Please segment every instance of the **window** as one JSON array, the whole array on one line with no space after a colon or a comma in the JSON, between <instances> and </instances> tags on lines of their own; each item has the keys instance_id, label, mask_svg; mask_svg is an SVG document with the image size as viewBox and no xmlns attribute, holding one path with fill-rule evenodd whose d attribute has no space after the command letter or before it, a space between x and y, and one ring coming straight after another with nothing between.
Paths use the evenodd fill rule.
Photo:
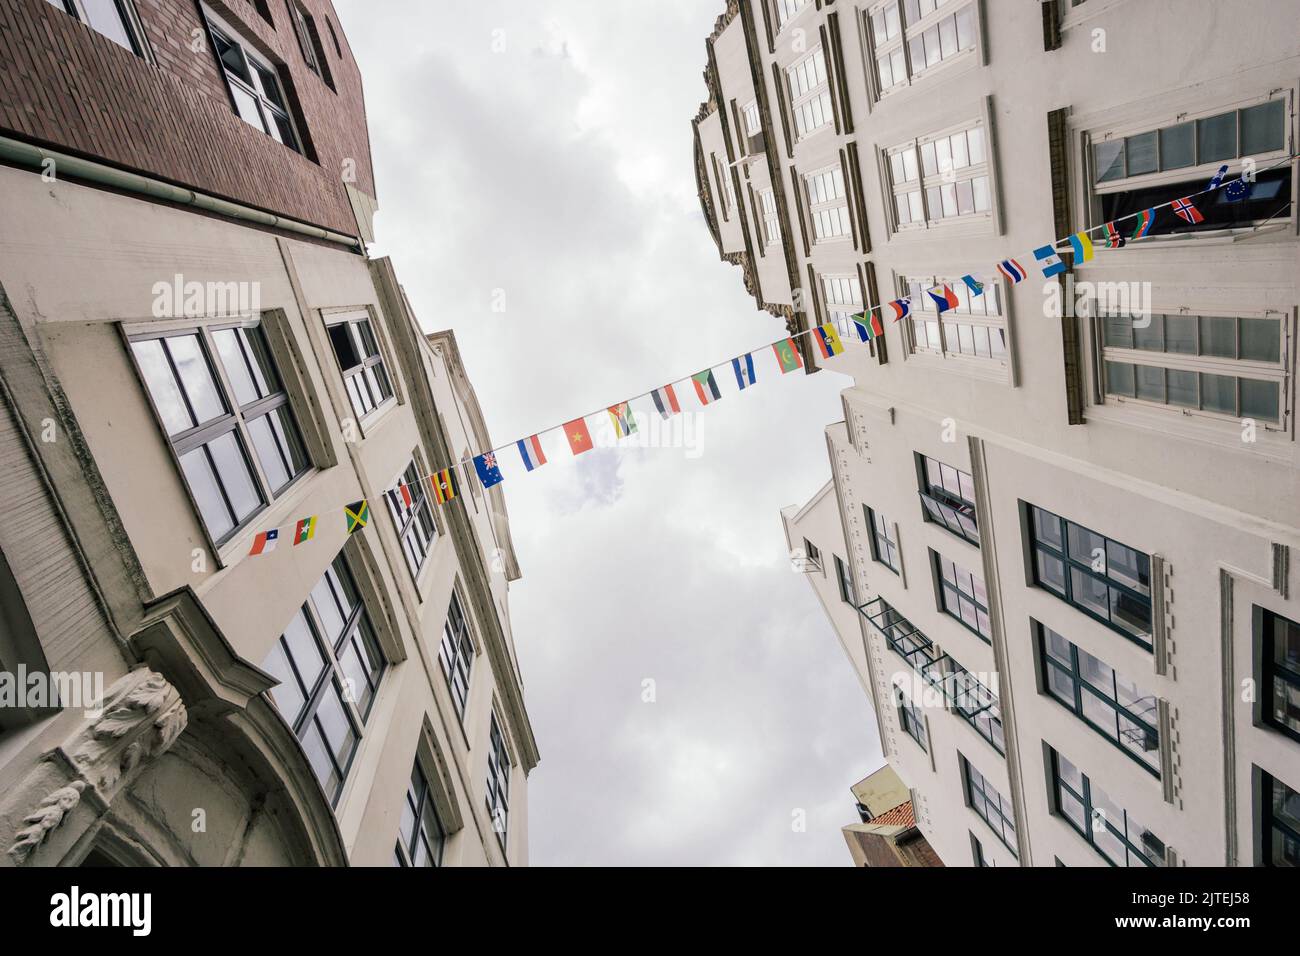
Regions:
<instances>
[{"instance_id":1,"label":"window","mask_svg":"<svg viewBox=\"0 0 1300 956\"><path fill-rule=\"evenodd\" d=\"M835 554L834 559L840 595L843 601L856 607L857 603L854 582L850 567Z\"/></svg>"},{"instance_id":2,"label":"window","mask_svg":"<svg viewBox=\"0 0 1300 956\"><path fill-rule=\"evenodd\" d=\"M224 544L251 518L309 468L299 431L261 327L233 327L178 332L159 337L132 337L130 348L208 533L217 545Z\"/></svg>"},{"instance_id":3,"label":"window","mask_svg":"<svg viewBox=\"0 0 1300 956\"><path fill-rule=\"evenodd\" d=\"M334 85L314 18L295 0L288 0L290 15L304 60L309 69L322 78L332 90Z\"/></svg>"},{"instance_id":4,"label":"window","mask_svg":"<svg viewBox=\"0 0 1300 956\"><path fill-rule=\"evenodd\" d=\"M917 462L921 485L920 496L927 521L939 524L954 534L978 546L979 538L974 501L974 486L972 476L924 455L917 454Z\"/></svg>"},{"instance_id":5,"label":"window","mask_svg":"<svg viewBox=\"0 0 1300 956\"><path fill-rule=\"evenodd\" d=\"M1261 843L1263 865L1277 867L1300 867L1300 793L1268 774L1261 774L1262 790Z\"/></svg>"},{"instance_id":6,"label":"window","mask_svg":"<svg viewBox=\"0 0 1300 956\"><path fill-rule=\"evenodd\" d=\"M457 595L453 590L439 650L439 659L445 676L448 681L457 714L463 721L470 687L470 675L475 651L467 620Z\"/></svg>"},{"instance_id":7,"label":"window","mask_svg":"<svg viewBox=\"0 0 1300 956\"><path fill-rule=\"evenodd\" d=\"M899 551L897 541L892 532L890 524L886 518L869 507L864 506L868 525L871 530L871 546L873 560L883 564L896 574L900 572Z\"/></svg>"},{"instance_id":8,"label":"window","mask_svg":"<svg viewBox=\"0 0 1300 956\"><path fill-rule=\"evenodd\" d=\"M429 779L417 757L406 794L399 826L399 839L395 849L394 864L400 867L436 867L441 865L442 854L446 838L446 833L436 811Z\"/></svg>"},{"instance_id":9,"label":"window","mask_svg":"<svg viewBox=\"0 0 1300 956\"><path fill-rule=\"evenodd\" d=\"M949 702L957 714L962 718L1001 755L1005 755L1005 734L997 695L948 655L946 655L948 669L943 679L942 687Z\"/></svg>"},{"instance_id":10,"label":"window","mask_svg":"<svg viewBox=\"0 0 1300 956\"><path fill-rule=\"evenodd\" d=\"M989 153L984 127L980 122L952 132L924 137L886 150L895 227L899 231L918 229L974 219L989 219L992 207Z\"/></svg>"},{"instance_id":11,"label":"window","mask_svg":"<svg viewBox=\"0 0 1300 956\"><path fill-rule=\"evenodd\" d=\"M905 733L914 739L923 751L928 751L928 738L923 714L920 709L909 699L901 686L896 684L894 688L899 721Z\"/></svg>"},{"instance_id":12,"label":"window","mask_svg":"<svg viewBox=\"0 0 1300 956\"><path fill-rule=\"evenodd\" d=\"M962 5L956 0L901 0L887 0L868 9L871 52L880 96L901 87L922 76L929 70L975 47L976 19L974 2Z\"/></svg>"},{"instance_id":13,"label":"window","mask_svg":"<svg viewBox=\"0 0 1300 956\"><path fill-rule=\"evenodd\" d=\"M819 549L811 542L806 538L803 539L804 550L807 560L814 567L821 570L821 558Z\"/></svg>"},{"instance_id":14,"label":"window","mask_svg":"<svg viewBox=\"0 0 1300 956\"><path fill-rule=\"evenodd\" d=\"M930 276L907 276L903 281L912 309L908 344L912 352L973 359L991 360L1005 364L1008 360L1004 317L1001 313L999 286L995 281L986 280L983 295L974 296L960 279ZM939 315L936 303L926 291L946 284L954 293L958 301L958 306Z\"/></svg>"},{"instance_id":15,"label":"window","mask_svg":"<svg viewBox=\"0 0 1300 956\"><path fill-rule=\"evenodd\" d=\"M763 236L765 244L770 245L780 242L782 236L780 220L773 191L771 188L759 190L759 194L763 223Z\"/></svg>"},{"instance_id":16,"label":"window","mask_svg":"<svg viewBox=\"0 0 1300 956\"><path fill-rule=\"evenodd\" d=\"M814 241L818 243L847 238L852 233L842 169L837 166L803 176L810 217L813 227Z\"/></svg>"},{"instance_id":17,"label":"window","mask_svg":"<svg viewBox=\"0 0 1300 956\"><path fill-rule=\"evenodd\" d=\"M495 710L491 714L487 785L487 806L493 819L493 827L504 851L506 846L508 827L508 811L509 779L511 764Z\"/></svg>"},{"instance_id":18,"label":"window","mask_svg":"<svg viewBox=\"0 0 1300 956\"><path fill-rule=\"evenodd\" d=\"M280 682L270 692L273 702L297 736L320 783L332 802L337 802L387 664L345 558L339 554L313 589L262 666Z\"/></svg>"},{"instance_id":19,"label":"window","mask_svg":"<svg viewBox=\"0 0 1300 956\"><path fill-rule=\"evenodd\" d=\"M1011 802L1005 798L959 753L959 759L963 778L966 802L985 822L1013 856L1017 856L1014 814Z\"/></svg>"},{"instance_id":20,"label":"window","mask_svg":"<svg viewBox=\"0 0 1300 956\"><path fill-rule=\"evenodd\" d=\"M742 109L746 136L751 138L762 133L762 127L758 105L756 100L752 100Z\"/></svg>"},{"instance_id":21,"label":"window","mask_svg":"<svg viewBox=\"0 0 1300 956\"><path fill-rule=\"evenodd\" d=\"M1034 583L1147 649L1152 649L1151 630L1150 564L1149 556L1035 506L1028 505Z\"/></svg>"},{"instance_id":22,"label":"window","mask_svg":"<svg viewBox=\"0 0 1300 956\"><path fill-rule=\"evenodd\" d=\"M1132 316L1104 315L1098 319L1102 345L1100 366L1104 394L1120 403L1135 400L1183 411L1237 419L1247 416L1275 426L1282 423L1287 374L1283 360L1286 350L1285 331L1281 317L1241 317L1155 314L1146 327L1138 327Z\"/></svg>"},{"instance_id":23,"label":"window","mask_svg":"<svg viewBox=\"0 0 1300 956\"><path fill-rule=\"evenodd\" d=\"M327 332L340 367L354 412L360 420L393 397L393 390L368 313L362 312L327 317Z\"/></svg>"},{"instance_id":24,"label":"window","mask_svg":"<svg viewBox=\"0 0 1300 956\"><path fill-rule=\"evenodd\" d=\"M822 275L822 287L828 313L828 320L836 326L842 336L851 334L852 315L863 313L861 283L859 277L854 275Z\"/></svg>"},{"instance_id":25,"label":"window","mask_svg":"<svg viewBox=\"0 0 1300 956\"><path fill-rule=\"evenodd\" d=\"M1288 154L1288 104L1284 98L1274 98L1246 107L1192 119L1181 118L1164 126L1143 128L1127 135L1093 134L1090 158L1094 219L1098 225L1200 192L1220 164L1250 156L1261 169L1244 202L1230 202L1225 189L1193 199L1205 221L1190 225L1167 209L1158 213L1148 235L1207 231L1246 226L1288 211L1291 198L1291 167L1268 169L1270 163Z\"/></svg>"},{"instance_id":26,"label":"window","mask_svg":"<svg viewBox=\"0 0 1300 956\"><path fill-rule=\"evenodd\" d=\"M736 201L735 188L729 172L720 165L715 154L711 153L710 157L713 167L715 179L719 185L722 198L722 212L724 220L729 218L729 214L735 209Z\"/></svg>"},{"instance_id":27,"label":"window","mask_svg":"<svg viewBox=\"0 0 1300 956\"><path fill-rule=\"evenodd\" d=\"M413 459L403 472L400 481L405 487L410 498L410 505L396 489L385 495L391 517L397 530L412 578L417 578L437 535L437 530L427 492L426 485Z\"/></svg>"},{"instance_id":28,"label":"window","mask_svg":"<svg viewBox=\"0 0 1300 956\"><path fill-rule=\"evenodd\" d=\"M1260 658L1262 666L1262 682L1261 707L1264 723L1300 741L1300 624L1265 609L1257 608L1255 628L1260 637Z\"/></svg>"},{"instance_id":29,"label":"window","mask_svg":"<svg viewBox=\"0 0 1300 956\"><path fill-rule=\"evenodd\" d=\"M972 850L974 865L979 868L988 867L994 867L997 865L986 857L981 843L973 833L969 833Z\"/></svg>"},{"instance_id":30,"label":"window","mask_svg":"<svg viewBox=\"0 0 1300 956\"><path fill-rule=\"evenodd\" d=\"M1160 770L1157 700L1154 695L1145 694L1103 662L1074 645L1052 629L1036 623L1038 650L1042 666L1044 690L1100 734L1115 743L1140 764L1158 777Z\"/></svg>"},{"instance_id":31,"label":"window","mask_svg":"<svg viewBox=\"0 0 1300 956\"><path fill-rule=\"evenodd\" d=\"M834 116L828 81L824 51L819 47L810 54L786 69L792 113L798 141L833 122Z\"/></svg>"},{"instance_id":32,"label":"window","mask_svg":"<svg viewBox=\"0 0 1300 956\"><path fill-rule=\"evenodd\" d=\"M935 552L931 551L939 587L940 606L943 611L973 632L986 642L991 643L991 628L989 619L987 594L983 578Z\"/></svg>"},{"instance_id":33,"label":"window","mask_svg":"<svg viewBox=\"0 0 1300 956\"><path fill-rule=\"evenodd\" d=\"M77 19L113 42L136 55L142 55L141 32L129 0L48 0L52 5Z\"/></svg>"},{"instance_id":34,"label":"window","mask_svg":"<svg viewBox=\"0 0 1300 956\"><path fill-rule=\"evenodd\" d=\"M1166 845L1114 802L1062 755L1051 750L1052 788L1055 812L1062 817L1110 863L1118 867L1146 866L1160 867L1165 865Z\"/></svg>"},{"instance_id":35,"label":"window","mask_svg":"<svg viewBox=\"0 0 1300 956\"><path fill-rule=\"evenodd\" d=\"M214 49L224 73L235 110L242 119L295 151L301 151L282 86L275 67L251 49L251 45L204 8L206 18Z\"/></svg>"},{"instance_id":36,"label":"window","mask_svg":"<svg viewBox=\"0 0 1300 956\"><path fill-rule=\"evenodd\" d=\"M774 0L777 18L778 29L782 28L788 21L799 13L807 4L810 0Z\"/></svg>"}]
</instances>

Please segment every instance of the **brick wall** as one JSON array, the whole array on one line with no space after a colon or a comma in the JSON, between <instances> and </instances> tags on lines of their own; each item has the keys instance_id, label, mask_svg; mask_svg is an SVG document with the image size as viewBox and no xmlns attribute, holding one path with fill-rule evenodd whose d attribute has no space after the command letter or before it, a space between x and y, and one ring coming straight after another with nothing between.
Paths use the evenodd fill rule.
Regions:
<instances>
[{"instance_id":1,"label":"brick wall","mask_svg":"<svg viewBox=\"0 0 1300 956\"><path fill-rule=\"evenodd\" d=\"M198 0L134 0L155 65L125 50L44 0L0 0L0 134L104 160L111 164L351 235L357 231L341 176L345 159L355 160L356 188L373 196L375 191L360 76L330 0L300 0L316 21L334 90L306 66L285 0L214 0L209 7L233 26L267 59L286 68L288 94L305 146L301 156L238 118L205 30L200 53L192 51L193 34L202 24Z\"/></svg>"}]
</instances>

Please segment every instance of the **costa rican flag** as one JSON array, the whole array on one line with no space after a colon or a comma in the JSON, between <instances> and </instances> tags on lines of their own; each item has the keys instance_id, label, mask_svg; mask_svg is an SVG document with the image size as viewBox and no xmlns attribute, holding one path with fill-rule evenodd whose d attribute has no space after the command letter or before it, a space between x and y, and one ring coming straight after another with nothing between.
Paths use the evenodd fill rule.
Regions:
<instances>
[{"instance_id":1,"label":"costa rican flag","mask_svg":"<svg viewBox=\"0 0 1300 956\"><path fill-rule=\"evenodd\" d=\"M652 397L655 406L663 419L667 419L681 412L678 400L671 384L653 390Z\"/></svg>"},{"instance_id":2,"label":"costa rican flag","mask_svg":"<svg viewBox=\"0 0 1300 956\"><path fill-rule=\"evenodd\" d=\"M1014 285L1024 280L1027 276L1026 270L1015 259L1008 259L998 263L997 268L1001 275Z\"/></svg>"},{"instance_id":3,"label":"costa rican flag","mask_svg":"<svg viewBox=\"0 0 1300 956\"><path fill-rule=\"evenodd\" d=\"M526 470L530 472L546 464L547 460L543 452L538 435L533 435L526 439L517 440L517 447Z\"/></svg>"},{"instance_id":4,"label":"costa rican flag","mask_svg":"<svg viewBox=\"0 0 1300 956\"><path fill-rule=\"evenodd\" d=\"M1189 197L1176 200L1172 203L1172 208L1176 215L1188 223L1195 224L1203 222L1204 218Z\"/></svg>"}]
</instances>

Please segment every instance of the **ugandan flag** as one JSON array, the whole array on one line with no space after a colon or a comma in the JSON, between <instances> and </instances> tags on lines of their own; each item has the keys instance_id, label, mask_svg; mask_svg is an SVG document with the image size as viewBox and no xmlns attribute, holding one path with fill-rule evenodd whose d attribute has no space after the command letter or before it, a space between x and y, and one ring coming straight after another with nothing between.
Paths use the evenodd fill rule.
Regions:
<instances>
[{"instance_id":1,"label":"ugandan flag","mask_svg":"<svg viewBox=\"0 0 1300 956\"><path fill-rule=\"evenodd\" d=\"M367 501L364 499L345 506L345 516L348 535L352 535L367 525L370 519L370 514Z\"/></svg>"},{"instance_id":2,"label":"ugandan flag","mask_svg":"<svg viewBox=\"0 0 1300 956\"><path fill-rule=\"evenodd\" d=\"M459 495L458 481L454 469L449 468L438 472L431 476L430 480L436 501L441 505L447 503Z\"/></svg>"}]
</instances>

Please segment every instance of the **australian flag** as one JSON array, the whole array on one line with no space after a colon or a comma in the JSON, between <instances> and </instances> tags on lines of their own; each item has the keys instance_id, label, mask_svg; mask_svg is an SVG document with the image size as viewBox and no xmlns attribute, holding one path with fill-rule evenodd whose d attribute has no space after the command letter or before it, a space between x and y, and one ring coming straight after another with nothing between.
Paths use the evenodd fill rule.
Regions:
<instances>
[{"instance_id":1,"label":"australian flag","mask_svg":"<svg viewBox=\"0 0 1300 956\"><path fill-rule=\"evenodd\" d=\"M502 481L503 477L499 468L494 451L478 456L474 460L475 468L480 481L484 488L489 488Z\"/></svg>"}]
</instances>

